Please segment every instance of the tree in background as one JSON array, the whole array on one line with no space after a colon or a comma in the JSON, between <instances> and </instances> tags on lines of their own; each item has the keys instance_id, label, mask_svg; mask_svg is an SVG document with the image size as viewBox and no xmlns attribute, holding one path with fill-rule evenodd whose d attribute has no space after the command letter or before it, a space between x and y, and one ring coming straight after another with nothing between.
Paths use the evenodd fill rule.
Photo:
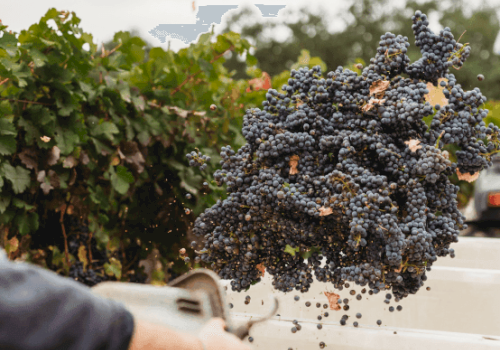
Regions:
<instances>
[{"instance_id":1,"label":"tree in background","mask_svg":"<svg viewBox=\"0 0 500 350\"><path fill-rule=\"evenodd\" d=\"M435 0L424 3L408 0L403 10L391 11L387 0L353 0L347 14L342 18L352 18L342 32L330 33L328 29L328 22L343 19L327 17L323 14L313 14L305 7L298 11L304 15L298 21L286 24L292 33L284 43L266 34L277 28L280 24L271 22L261 23L257 21L248 24L246 19L255 14L251 8L246 8L230 17L223 32L236 31L255 44L255 56L259 62L260 69L274 76L291 67L304 48L313 56L317 56L325 62L328 70L334 70L340 65L347 66L360 59L368 64L370 58L374 57L380 36L388 31L412 38L413 34L407 18L418 9L430 15L438 14L441 26L450 28L454 33L464 33L459 42L471 44L472 52L466 66L459 71L452 70L464 88L468 89L477 86L477 75L483 73L487 78L479 85L483 93L490 99L500 99L500 90L494 87L500 82L499 55L492 50L500 28L496 8L486 5L466 15L466 8L462 0L453 2L448 6ZM235 57L231 57L225 64L228 69L236 71L235 78L247 78L245 71L245 62L241 62ZM413 44L408 51L409 58L413 61L422 56ZM292 10L285 9L285 14L290 15ZM379 9L384 9L382 14L377 14Z\"/></svg>"}]
</instances>

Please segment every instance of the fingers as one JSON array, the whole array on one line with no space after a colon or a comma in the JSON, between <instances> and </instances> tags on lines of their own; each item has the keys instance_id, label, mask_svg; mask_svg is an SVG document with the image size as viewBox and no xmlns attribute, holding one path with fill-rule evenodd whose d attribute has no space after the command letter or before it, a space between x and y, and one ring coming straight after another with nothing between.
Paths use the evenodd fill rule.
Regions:
<instances>
[{"instance_id":1,"label":"fingers","mask_svg":"<svg viewBox=\"0 0 500 350\"><path fill-rule=\"evenodd\" d=\"M225 321L221 318L213 318L209 323L210 326L215 328L216 329L220 330L224 330L226 326Z\"/></svg>"}]
</instances>

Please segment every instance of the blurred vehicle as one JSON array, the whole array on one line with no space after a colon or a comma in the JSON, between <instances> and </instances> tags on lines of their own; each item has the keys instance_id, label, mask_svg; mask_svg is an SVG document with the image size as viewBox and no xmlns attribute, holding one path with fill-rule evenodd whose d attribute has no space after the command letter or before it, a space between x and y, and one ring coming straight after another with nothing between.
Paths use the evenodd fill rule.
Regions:
<instances>
[{"instance_id":1,"label":"blurred vehicle","mask_svg":"<svg viewBox=\"0 0 500 350\"><path fill-rule=\"evenodd\" d=\"M480 230L488 236L496 236L496 232L500 227L500 156L492 157L493 166L481 172L479 177L475 182L474 196L465 211L466 220L467 224L473 228L472 231Z\"/></svg>"}]
</instances>

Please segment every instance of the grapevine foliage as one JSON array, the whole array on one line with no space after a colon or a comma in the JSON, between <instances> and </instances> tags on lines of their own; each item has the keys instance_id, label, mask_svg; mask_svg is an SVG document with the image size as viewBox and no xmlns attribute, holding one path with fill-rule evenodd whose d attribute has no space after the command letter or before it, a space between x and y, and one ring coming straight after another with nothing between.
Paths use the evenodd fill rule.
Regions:
<instances>
[{"instance_id":1,"label":"grapevine foliage","mask_svg":"<svg viewBox=\"0 0 500 350\"><path fill-rule=\"evenodd\" d=\"M74 12L58 11L52 7L40 20L19 33L11 32L6 24L0 23L0 243L12 260L23 260L38 264L90 285L109 279L125 281L142 281L140 261L151 260L152 282L163 283L168 280L169 266L178 274L190 268L178 256L179 246L189 244L190 224L195 215L214 202L225 192L212 183L207 167L213 167L219 159L217 151L228 142L236 146L243 144L240 109L249 105L257 106L265 94L263 90L246 93L247 81L234 79L224 66L225 54L245 55L248 67L256 65L255 58L249 53L250 43L233 32L221 35L201 34L197 42L176 52L158 47L147 47L145 42L127 32L117 32L109 46L98 47L91 36L80 27L80 20ZM183 163L186 151L196 147L213 158L204 158L201 172Z\"/></svg>"},{"instance_id":2,"label":"grapevine foliage","mask_svg":"<svg viewBox=\"0 0 500 350\"><path fill-rule=\"evenodd\" d=\"M375 292L390 288L398 299L417 292L427 278L426 273L439 256L455 255L450 243L458 241L459 230L465 228L464 218L457 208L457 188L448 178L455 173L471 176L491 165L491 156L499 150L498 127L483 122L489 111L479 108L486 100L478 88L465 92L448 69L460 69L470 53L470 47L456 42L448 27L435 34L429 29L426 15L418 10L412 18L416 44L423 57L412 64L407 56L408 38L390 33L381 36L376 55L360 75L341 66L323 78L321 68L291 70L289 82L281 88L284 94L269 88L262 110L255 108L246 110L242 131L247 143L237 151L228 145L221 150L221 168L213 175L218 184L227 184L228 198L218 202L196 218L194 232L206 238L204 250L200 252L202 261L210 263L223 279L231 279L232 290L240 291L259 281L264 267L273 277L273 286L280 291L307 291L315 278L341 289L347 281L368 287ZM428 81L437 86L439 78L444 78L446 106L432 105L424 100ZM451 163L445 145L458 145L457 162ZM427 117L433 118L428 127L423 119Z\"/></svg>"}]
</instances>

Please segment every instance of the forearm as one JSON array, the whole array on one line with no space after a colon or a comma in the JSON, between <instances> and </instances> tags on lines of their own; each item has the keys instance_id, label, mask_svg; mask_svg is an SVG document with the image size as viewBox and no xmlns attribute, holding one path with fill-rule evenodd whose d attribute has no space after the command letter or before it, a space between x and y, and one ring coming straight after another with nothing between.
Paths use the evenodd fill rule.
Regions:
<instances>
[{"instance_id":1,"label":"forearm","mask_svg":"<svg viewBox=\"0 0 500 350\"><path fill-rule=\"evenodd\" d=\"M197 337L165 327L153 324L143 320L135 320L135 324L133 336L128 350L204 350L201 341Z\"/></svg>"},{"instance_id":2,"label":"forearm","mask_svg":"<svg viewBox=\"0 0 500 350\"><path fill-rule=\"evenodd\" d=\"M16 263L0 258L0 349L25 350L60 349L71 349L88 350L95 349L118 350L124 349L130 342L134 325L133 317L121 304L95 296L91 293L89 288L38 267L22 263Z\"/></svg>"}]
</instances>

